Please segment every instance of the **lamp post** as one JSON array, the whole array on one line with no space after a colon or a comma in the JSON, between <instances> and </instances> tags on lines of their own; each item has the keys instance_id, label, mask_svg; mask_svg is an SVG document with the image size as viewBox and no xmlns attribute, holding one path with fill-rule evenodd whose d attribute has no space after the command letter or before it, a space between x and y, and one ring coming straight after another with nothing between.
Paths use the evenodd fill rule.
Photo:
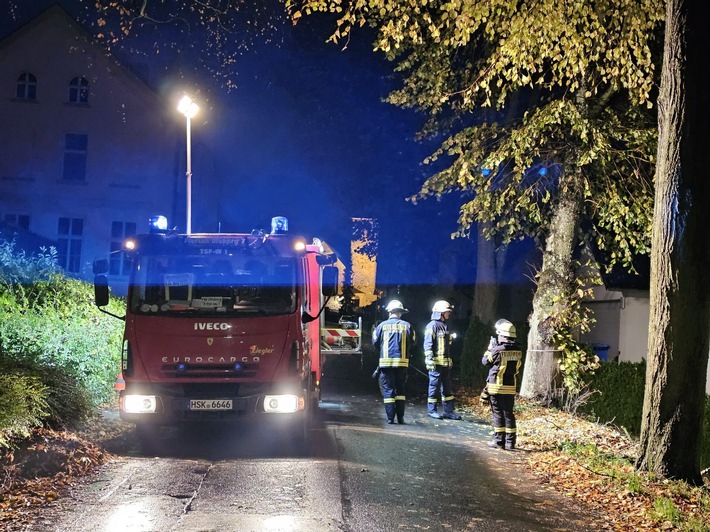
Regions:
<instances>
[{"instance_id":1,"label":"lamp post","mask_svg":"<svg viewBox=\"0 0 710 532\"><path fill-rule=\"evenodd\" d=\"M192 216L191 207L191 179L192 175L191 168L191 118L195 116L199 108L192 100L189 96L185 95L180 101L177 108L179 112L183 114L186 118L186 234L191 234L191 220Z\"/></svg>"}]
</instances>

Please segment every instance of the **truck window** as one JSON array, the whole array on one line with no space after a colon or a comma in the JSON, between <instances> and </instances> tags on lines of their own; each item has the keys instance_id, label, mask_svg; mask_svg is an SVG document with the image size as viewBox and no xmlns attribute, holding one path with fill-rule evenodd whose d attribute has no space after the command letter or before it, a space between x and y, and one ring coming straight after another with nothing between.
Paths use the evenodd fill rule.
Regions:
<instances>
[{"instance_id":1,"label":"truck window","mask_svg":"<svg viewBox=\"0 0 710 532\"><path fill-rule=\"evenodd\" d=\"M192 254L141 256L136 260L132 277L132 291L131 310L135 313L165 315L177 315L212 314L242 316L253 316L282 314L294 312L296 300L296 261L294 257L282 257L265 254L256 258L235 252L205 253L205 251L218 251L198 249Z\"/></svg>"}]
</instances>

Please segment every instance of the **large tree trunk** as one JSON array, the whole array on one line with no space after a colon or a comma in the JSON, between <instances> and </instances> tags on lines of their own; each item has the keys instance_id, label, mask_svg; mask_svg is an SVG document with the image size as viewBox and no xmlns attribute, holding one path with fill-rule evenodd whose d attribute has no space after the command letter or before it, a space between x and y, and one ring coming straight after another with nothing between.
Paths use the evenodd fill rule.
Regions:
<instances>
[{"instance_id":1,"label":"large tree trunk","mask_svg":"<svg viewBox=\"0 0 710 532\"><path fill-rule=\"evenodd\" d=\"M556 298L565 292L574 283L573 254L577 241L576 236L580 218L582 199L579 170L574 163L566 166L565 171L560 180L558 203L550 227L542 257L542 264L533 301L533 309L529 322L530 327L520 395L524 397L549 397L558 374L559 353L552 344L552 330L550 326L549 319L557 307Z\"/></svg>"},{"instance_id":2,"label":"large tree trunk","mask_svg":"<svg viewBox=\"0 0 710 532\"><path fill-rule=\"evenodd\" d=\"M651 263L651 300L647 374L641 434L641 451L638 467L665 477L679 478L697 484L702 482L699 463L710 331L710 285L708 273L710 265L707 225L707 210L710 205L710 152L707 145L707 129L710 122L710 105L707 54L710 49L710 32L706 30L701 0L669 0L667 5L664 55L661 91L659 98L659 138Z\"/></svg>"}]
</instances>

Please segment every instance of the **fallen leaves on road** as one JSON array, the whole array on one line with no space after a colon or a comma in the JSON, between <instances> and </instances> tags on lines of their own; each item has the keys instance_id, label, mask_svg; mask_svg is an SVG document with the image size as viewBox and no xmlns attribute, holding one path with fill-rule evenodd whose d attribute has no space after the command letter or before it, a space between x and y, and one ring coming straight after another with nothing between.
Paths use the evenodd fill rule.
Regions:
<instances>
[{"instance_id":1,"label":"fallen leaves on road","mask_svg":"<svg viewBox=\"0 0 710 532\"><path fill-rule=\"evenodd\" d=\"M527 462L532 471L540 480L566 496L576 499L599 514L602 520L598 525L600 530L628 531L646 530L651 531L676 530L710 531L710 497L707 478L705 487L691 487L685 483L657 479L650 475L636 471L634 465L639 451L638 442L611 426L590 421L568 413L540 406L524 400L516 400L516 416L518 428L518 447L526 453ZM479 418L490 419L490 406L480 404L478 393L472 390L465 390L456 396L463 410Z\"/></svg>"},{"instance_id":2,"label":"fallen leaves on road","mask_svg":"<svg viewBox=\"0 0 710 532\"><path fill-rule=\"evenodd\" d=\"M62 492L78 479L93 471L108 459L108 454L97 445L80 438L71 433L39 429L33 432L31 436L11 452L6 452L0 456L2 467L2 482L0 486L0 527L4 530L26 525L33 521L39 508L45 508L56 501Z\"/></svg>"}]
</instances>

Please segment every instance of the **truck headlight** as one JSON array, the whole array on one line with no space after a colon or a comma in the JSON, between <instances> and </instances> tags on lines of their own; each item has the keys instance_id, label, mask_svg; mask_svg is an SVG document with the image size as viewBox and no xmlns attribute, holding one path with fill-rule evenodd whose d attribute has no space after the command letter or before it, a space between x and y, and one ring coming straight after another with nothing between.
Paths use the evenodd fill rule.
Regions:
<instances>
[{"instance_id":1,"label":"truck headlight","mask_svg":"<svg viewBox=\"0 0 710 532\"><path fill-rule=\"evenodd\" d=\"M305 402L303 398L296 395L266 395L264 398L264 411L268 413L294 413L304 408Z\"/></svg>"},{"instance_id":2,"label":"truck headlight","mask_svg":"<svg viewBox=\"0 0 710 532\"><path fill-rule=\"evenodd\" d=\"M127 413L134 413L138 414L143 413L155 413L157 410L157 400L156 396L150 395L127 395L123 397L123 410Z\"/></svg>"}]
</instances>

